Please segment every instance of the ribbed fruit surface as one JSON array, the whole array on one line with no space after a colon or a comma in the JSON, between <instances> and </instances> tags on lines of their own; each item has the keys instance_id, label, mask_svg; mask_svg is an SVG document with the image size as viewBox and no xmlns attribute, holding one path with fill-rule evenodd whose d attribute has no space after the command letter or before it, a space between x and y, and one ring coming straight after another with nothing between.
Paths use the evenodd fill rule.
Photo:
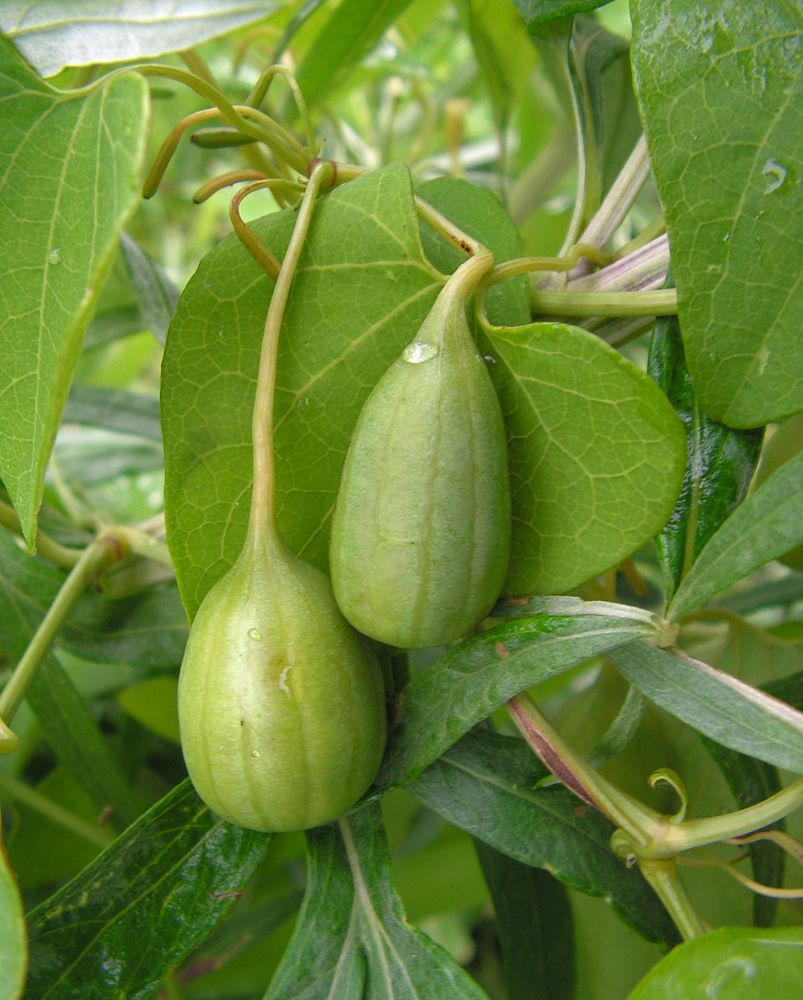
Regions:
<instances>
[{"instance_id":1,"label":"ribbed fruit surface","mask_svg":"<svg viewBox=\"0 0 803 1000\"><path fill-rule=\"evenodd\" d=\"M381 674L373 654L338 611L327 577L291 553L280 541L270 540L260 543L248 542L238 561L208 593L196 615L181 668L178 699L182 748L190 777L200 797L221 817L245 828L273 832L305 829L329 822L348 810L368 788L379 766L387 731Z\"/></svg>"}]
</instances>

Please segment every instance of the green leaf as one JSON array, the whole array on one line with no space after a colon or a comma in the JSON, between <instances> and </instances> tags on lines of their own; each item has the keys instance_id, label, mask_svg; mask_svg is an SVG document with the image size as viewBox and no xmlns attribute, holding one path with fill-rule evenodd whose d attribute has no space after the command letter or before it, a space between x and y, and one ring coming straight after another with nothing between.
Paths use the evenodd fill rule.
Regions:
<instances>
[{"instance_id":1,"label":"green leaf","mask_svg":"<svg viewBox=\"0 0 803 1000\"><path fill-rule=\"evenodd\" d=\"M29 916L31 963L27 996L111 996L144 997L153 995L166 974L208 936L233 903L266 852L271 837L235 827L215 817L198 798L187 780L155 805L78 876L33 911Z\"/></svg>"},{"instance_id":2,"label":"green leaf","mask_svg":"<svg viewBox=\"0 0 803 1000\"><path fill-rule=\"evenodd\" d=\"M0 963L0 996L5 1000L17 1000L23 996L27 958L25 923L19 891L13 874L9 866L2 839L2 824L0 820L0 939L3 943L2 948L3 959Z\"/></svg>"},{"instance_id":3,"label":"green leaf","mask_svg":"<svg viewBox=\"0 0 803 1000\"><path fill-rule=\"evenodd\" d=\"M638 641L620 647L609 654L626 678L657 704L701 733L730 748L793 771L803 772L803 713L747 684L681 652L672 653Z\"/></svg>"},{"instance_id":4,"label":"green leaf","mask_svg":"<svg viewBox=\"0 0 803 1000\"><path fill-rule=\"evenodd\" d=\"M678 620L771 559L783 554L803 542L803 451L769 477L728 519L711 538L678 589L667 610L667 618Z\"/></svg>"},{"instance_id":5,"label":"green leaf","mask_svg":"<svg viewBox=\"0 0 803 1000\"><path fill-rule=\"evenodd\" d=\"M146 438L161 442L158 399L144 394L90 385L73 384L64 412L64 422L92 426Z\"/></svg>"},{"instance_id":6,"label":"green leaf","mask_svg":"<svg viewBox=\"0 0 803 1000\"><path fill-rule=\"evenodd\" d=\"M803 117L799 100L800 10L792 0L765 5L732 0L633 0L635 80L659 193L665 210L686 355L700 401L711 417L735 427L756 427L803 409L803 347L800 337L803 242L800 224L802 188L798 178Z\"/></svg>"},{"instance_id":7,"label":"green leaf","mask_svg":"<svg viewBox=\"0 0 803 1000\"><path fill-rule=\"evenodd\" d=\"M371 388L414 336L441 286L440 278L423 258L408 171L398 164L349 183L326 195L317 207L291 293L279 347L275 416L278 524L289 546L322 569L328 564L328 525L351 432ZM169 331L163 366L162 401L166 467L165 498L169 542L184 603L191 617L208 589L238 556L245 535L252 477L251 413L263 326L272 284L233 235L206 256L184 291ZM284 252L295 214L282 211L255 223L254 232L279 256Z\"/></svg>"},{"instance_id":8,"label":"green leaf","mask_svg":"<svg viewBox=\"0 0 803 1000\"><path fill-rule=\"evenodd\" d=\"M515 0L516 5L524 18L530 31L535 33L539 27L553 20L574 14L593 10L606 5L612 0Z\"/></svg>"},{"instance_id":9,"label":"green leaf","mask_svg":"<svg viewBox=\"0 0 803 1000\"><path fill-rule=\"evenodd\" d=\"M634 609L568 598L529 602L530 615L491 628L459 644L416 676L402 691L386 756L378 781L389 784L403 784L411 780L465 733L516 694L591 657L638 637L654 633L649 614Z\"/></svg>"},{"instance_id":10,"label":"green leaf","mask_svg":"<svg viewBox=\"0 0 803 1000\"><path fill-rule=\"evenodd\" d=\"M656 321L650 345L649 372L667 396L682 420L687 438L688 461L682 487L672 516L657 540L667 600L671 599L677 586L711 536L744 498L759 457L763 430L735 430L710 419L700 407L685 360L678 322L675 317L662 317Z\"/></svg>"},{"instance_id":11,"label":"green leaf","mask_svg":"<svg viewBox=\"0 0 803 1000\"><path fill-rule=\"evenodd\" d=\"M137 295L142 316L147 326L161 343L165 341L168 328L180 294L163 269L149 257L137 242L128 234L124 232L120 236L120 243L123 256L134 289Z\"/></svg>"},{"instance_id":12,"label":"green leaf","mask_svg":"<svg viewBox=\"0 0 803 1000\"><path fill-rule=\"evenodd\" d=\"M758 997L771 998L792 997L799 991L801 963L803 959L803 927L786 927L760 930L744 927L722 927L677 947L653 968L630 995L629 1000L708 1000L714 996L735 1000L751 1000Z\"/></svg>"},{"instance_id":13,"label":"green leaf","mask_svg":"<svg viewBox=\"0 0 803 1000\"><path fill-rule=\"evenodd\" d=\"M387 29L391 27L409 5L410 0L343 0L334 10L299 65L296 75L305 99L310 105L325 104L337 88L379 42Z\"/></svg>"},{"instance_id":14,"label":"green leaf","mask_svg":"<svg viewBox=\"0 0 803 1000\"><path fill-rule=\"evenodd\" d=\"M337 823L308 832L308 874L306 895L291 943L264 1000L308 1000L339 997L393 1000L428 1000L432 997L447 997L451 1000L482 1000L486 995L441 948L406 922L401 902L392 883L391 866L378 806L369 804L349 814Z\"/></svg>"},{"instance_id":15,"label":"green leaf","mask_svg":"<svg viewBox=\"0 0 803 1000\"><path fill-rule=\"evenodd\" d=\"M536 788L548 772L523 741L479 730L472 732L434 763L408 789L450 822L504 854L530 866L544 868L563 883L584 893L604 896L624 920L650 940L673 942L677 939L675 928L658 900L636 869L630 869L610 850L609 841L614 828L607 819L578 800L562 786Z\"/></svg>"},{"instance_id":16,"label":"green leaf","mask_svg":"<svg viewBox=\"0 0 803 1000\"><path fill-rule=\"evenodd\" d=\"M498 363L492 368L508 428L513 517L512 555L506 589L515 593L562 593L628 557L662 528L671 514L683 477L686 445L682 425L661 391L649 377L594 335L578 328L556 323L540 323L512 329L491 326L487 331Z\"/></svg>"},{"instance_id":17,"label":"green leaf","mask_svg":"<svg viewBox=\"0 0 803 1000\"><path fill-rule=\"evenodd\" d=\"M0 443L0 474L15 505L30 546L35 545L36 517L42 498L44 471L67 394L83 333L102 279L115 254L118 233L136 202L146 123L146 86L135 74L116 78L83 98L64 96L43 83L18 56L10 42L0 36L0 94L5 126L0 134L0 231L5 235L0 274L0 425L16 429Z\"/></svg>"},{"instance_id":18,"label":"green leaf","mask_svg":"<svg viewBox=\"0 0 803 1000\"><path fill-rule=\"evenodd\" d=\"M0 27L15 43L30 64L44 77L53 76L65 67L138 60L191 47L265 17L277 5L261 0L191 0L182 2L179 16L173 0L138 0L136 6L98 7L96 0L55 0L43 8L20 0L11 0L0 7Z\"/></svg>"},{"instance_id":19,"label":"green leaf","mask_svg":"<svg viewBox=\"0 0 803 1000\"><path fill-rule=\"evenodd\" d=\"M574 941L572 914L566 889L547 871L526 865L495 850L478 839L475 845L493 900L496 925L502 952L507 1000L573 1000L575 993Z\"/></svg>"}]
</instances>

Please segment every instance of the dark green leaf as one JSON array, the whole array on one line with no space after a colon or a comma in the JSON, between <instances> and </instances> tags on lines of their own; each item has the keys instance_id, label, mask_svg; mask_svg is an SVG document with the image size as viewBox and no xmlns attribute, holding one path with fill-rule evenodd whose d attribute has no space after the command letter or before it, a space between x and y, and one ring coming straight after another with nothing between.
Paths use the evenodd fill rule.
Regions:
<instances>
[{"instance_id":1,"label":"dark green leaf","mask_svg":"<svg viewBox=\"0 0 803 1000\"><path fill-rule=\"evenodd\" d=\"M742 927L722 927L677 947L653 968L630 995L629 1000L707 1000L715 996L731 1000L747 1000L794 997L799 991L801 964L803 960L803 927L789 927L758 930Z\"/></svg>"},{"instance_id":2,"label":"dark green leaf","mask_svg":"<svg viewBox=\"0 0 803 1000\"><path fill-rule=\"evenodd\" d=\"M496 924L503 956L504 974L508 1000L573 1000L575 984L573 920L567 892L564 886L545 870L528 866L493 849L478 839L475 846L493 900Z\"/></svg>"},{"instance_id":3,"label":"dark green leaf","mask_svg":"<svg viewBox=\"0 0 803 1000\"><path fill-rule=\"evenodd\" d=\"M411 0L343 0L334 10L299 66L296 75L303 94L310 105L327 103L335 89L346 80L350 73L378 43L386 31L406 9Z\"/></svg>"},{"instance_id":4,"label":"dark green leaf","mask_svg":"<svg viewBox=\"0 0 803 1000\"><path fill-rule=\"evenodd\" d=\"M536 32L539 27L553 20L574 14L589 11L606 5L612 0L515 0L516 5L524 18L530 32Z\"/></svg>"},{"instance_id":5,"label":"dark green leaf","mask_svg":"<svg viewBox=\"0 0 803 1000\"><path fill-rule=\"evenodd\" d=\"M138 297L141 315L146 325L160 342L164 343L169 325L179 297L179 292L162 268L148 256L138 243L127 233L123 232L120 237L121 248L133 287Z\"/></svg>"},{"instance_id":6,"label":"dark green leaf","mask_svg":"<svg viewBox=\"0 0 803 1000\"><path fill-rule=\"evenodd\" d=\"M731 429L707 417L699 405L685 361L679 326L676 317L661 317L656 322L650 346L649 372L667 396L682 420L687 438L688 460L682 488L670 520L657 539L663 574L667 601L671 600L677 586L712 535L744 498L759 457L763 431Z\"/></svg>"},{"instance_id":7,"label":"dark green leaf","mask_svg":"<svg viewBox=\"0 0 803 1000\"><path fill-rule=\"evenodd\" d=\"M0 12L0 28L13 39L25 57L43 77L53 76L66 66L81 66L141 59L191 47L264 17L274 5L264 0L183 0L179 18L173 0L140 0L133 10L126 5L102 9L102 18L95 0L56 0L43 9L20 2L4 4Z\"/></svg>"},{"instance_id":8,"label":"dark green leaf","mask_svg":"<svg viewBox=\"0 0 803 1000\"><path fill-rule=\"evenodd\" d=\"M235 827L214 816L185 781L143 815L140 820L71 882L30 914L31 966L27 997L57 996L61 997L118 996L142 999L153 995L164 976L210 933L235 900L266 851L271 837Z\"/></svg>"},{"instance_id":9,"label":"dark green leaf","mask_svg":"<svg viewBox=\"0 0 803 1000\"><path fill-rule=\"evenodd\" d=\"M762 5L735 0L633 0L635 79L656 180L666 216L686 355L700 401L711 417L735 427L756 427L803 409L803 342L800 337L803 237L799 223L803 188L798 179L803 112L800 100L800 7L792 0Z\"/></svg>"},{"instance_id":10,"label":"dark green leaf","mask_svg":"<svg viewBox=\"0 0 803 1000\"><path fill-rule=\"evenodd\" d=\"M441 948L406 922L401 902L392 883L390 859L378 806L369 804L356 810L334 824L308 832L308 872L307 891L291 944L266 996L266 1000L308 1000L340 997L358 1000L364 996L384 1000L428 1000L434 996L458 1000L481 1000L486 995Z\"/></svg>"},{"instance_id":11,"label":"dark green leaf","mask_svg":"<svg viewBox=\"0 0 803 1000\"><path fill-rule=\"evenodd\" d=\"M783 554L803 542L803 451L772 475L729 517L709 541L682 582L667 610L667 618L678 620L771 559Z\"/></svg>"},{"instance_id":12,"label":"dark green leaf","mask_svg":"<svg viewBox=\"0 0 803 1000\"><path fill-rule=\"evenodd\" d=\"M522 741L485 731L472 732L434 763L408 789L445 818L502 853L528 865L544 868L569 886L589 894L606 896L621 917L650 940L674 942L677 936L670 919L637 870L629 868L610 851L609 840L614 828L603 816L582 803L563 787L536 788L537 784L548 772Z\"/></svg>"},{"instance_id":13,"label":"dark green leaf","mask_svg":"<svg viewBox=\"0 0 803 1000\"><path fill-rule=\"evenodd\" d=\"M653 630L649 615L635 609L568 598L541 601L541 612L499 625L459 644L416 676L403 691L399 699L397 715L379 781L391 784L405 784L418 774L467 731L520 691L559 673L580 662Z\"/></svg>"},{"instance_id":14,"label":"dark green leaf","mask_svg":"<svg viewBox=\"0 0 803 1000\"><path fill-rule=\"evenodd\" d=\"M4 242L0 273L0 386L0 426L15 429L0 440L0 474L13 501L30 545L35 543L36 517L42 498L44 473L81 344L82 336L103 277L115 253L119 231L136 202L146 123L146 89L142 79L132 74L114 79L82 98L66 96L45 85L20 58L10 41L0 36L0 88L4 125L0 133L0 224Z\"/></svg>"},{"instance_id":15,"label":"dark green leaf","mask_svg":"<svg viewBox=\"0 0 803 1000\"><path fill-rule=\"evenodd\" d=\"M609 654L626 678L657 704L705 735L730 748L756 757L768 763L803 773L803 713L747 684L681 652L674 653L637 641L618 648Z\"/></svg>"},{"instance_id":16,"label":"dark green leaf","mask_svg":"<svg viewBox=\"0 0 803 1000\"><path fill-rule=\"evenodd\" d=\"M139 393L74 383L64 413L64 421L102 428L161 442L161 431L159 417L159 404L156 398Z\"/></svg>"}]
</instances>

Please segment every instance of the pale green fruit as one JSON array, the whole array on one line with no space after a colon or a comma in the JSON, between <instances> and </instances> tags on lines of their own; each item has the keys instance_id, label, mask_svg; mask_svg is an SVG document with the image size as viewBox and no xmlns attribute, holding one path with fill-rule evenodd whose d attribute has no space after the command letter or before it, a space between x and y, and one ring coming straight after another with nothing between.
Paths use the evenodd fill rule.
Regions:
<instances>
[{"instance_id":1,"label":"pale green fruit","mask_svg":"<svg viewBox=\"0 0 803 1000\"><path fill-rule=\"evenodd\" d=\"M487 613L500 593L508 565L510 538L510 492L505 433L499 402L483 358L479 355L468 328L463 299L445 287L413 342L377 383L359 416L344 466L332 526L330 565L336 600L347 619L362 632L385 643L403 648L419 648L446 643L466 635Z\"/></svg>"},{"instance_id":2,"label":"pale green fruit","mask_svg":"<svg viewBox=\"0 0 803 1000\"><path fill-rule=\"evenodd\" d=\"M301 830L332 821L351 807L368 788L378 769L385 741L386 725L382 678L374 655L337 609L328 579L319 571L295 556L278 539L248 541L239 559L205 597L193 623L179 678L178 703L182 747L189 775L200 797L221 817L245 828L273 832Z\"/></svg>"}]
</instances>

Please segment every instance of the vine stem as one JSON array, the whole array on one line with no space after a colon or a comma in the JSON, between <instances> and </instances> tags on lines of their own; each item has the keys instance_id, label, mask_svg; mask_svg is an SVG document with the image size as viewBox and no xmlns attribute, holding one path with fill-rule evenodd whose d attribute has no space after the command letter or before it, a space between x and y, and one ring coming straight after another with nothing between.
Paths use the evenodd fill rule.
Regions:
<instances>
[{"instance_id":1,"label":"vine stem","mask_svg":"<svg viewBox=\"0 0 803 1000\"><path fill-rule=\"evenodd\" d=\"M323 183L332 177L333 167L328 161L320 161L313 169L301 202L292 235L279 272L271 299L264 327L256 392L252 417L253 483L249 522L249 537L255 541L267 535L275 535L275 464L273 444L273 413L278 340L285 309L292 283L310 224L316 199Z\"/></svg>"},{"instance_id":2,"label":"vine stem","mask_svg":"<svg viewBox=\"0 0 803 1000\"><path fill-rule=\"evenodd\" d=\"M65 580L55 599L39 626L0 696L0 719L3 723L3 732L0 736L0 752L14 750L18 744L17 738L7 727L25 696L29 687L57 632L77 600L98 572L107 565L120 559L125 553L123 545L113 532L104 532L85 549Z\"/></svg>"},{"instance_id":3,"label":"vine stem","mask_svg":"<svg viewBox=\"0 0 803 1000\"><path fill-rule=\"evenodd\" d=\"M45 558L59 566L66 568L73 568L81 558L81 551L64 546L52 539L39 529L36 538L36 551ZM0 502L0 524L22 537L22 527L15 510L7 504Z\"/></svg>"},{"instance_id":4,"label":"vine stem","mask_svg":"<svg viewBox=\"0 0 803 1000\"><path fill-rule=\"evenodd\" d=\"M674 858L664 859L648 859L639 859L639 869L646 880L656 893L673 920L684 940L690 940L707 932L707 928L694 909L677 870L677 864Z\"/></svg>"}]
</instances>

